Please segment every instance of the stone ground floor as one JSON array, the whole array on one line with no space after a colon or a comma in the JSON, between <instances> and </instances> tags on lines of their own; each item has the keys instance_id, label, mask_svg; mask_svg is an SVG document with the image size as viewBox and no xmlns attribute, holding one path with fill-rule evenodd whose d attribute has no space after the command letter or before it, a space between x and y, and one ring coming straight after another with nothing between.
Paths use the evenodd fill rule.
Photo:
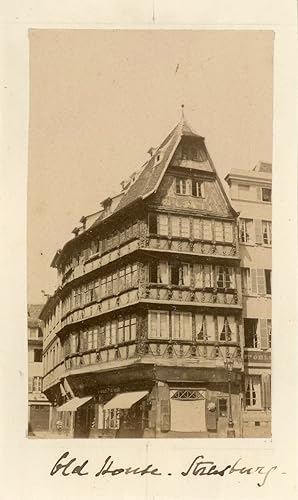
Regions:
<instances>
[{"instance_id":1,"label":"stone ground floor","mask_svg":"<svg viewBox=\"0 0 298 500\"><path fill-rule=\"evenodd\" d=\"M47 397L54 402L51 412L50 433L35 433L35 437L94 438L226 438L229 425L232 419L235 437L270 437L270 415L260 411L257 416L244 410L242 377L240 371L233 371L229 387L226 371L221 368L198 368L147 366L135 366L129 370L113 372L104 378L95 374L82 376L75 374L67 377L67 383L60 382L66 390L61 391L58 385ZM67 387L71 387L72 394L67 393ZM104 385L103 380L110 382Z\"/></svg>"}]
</instances>

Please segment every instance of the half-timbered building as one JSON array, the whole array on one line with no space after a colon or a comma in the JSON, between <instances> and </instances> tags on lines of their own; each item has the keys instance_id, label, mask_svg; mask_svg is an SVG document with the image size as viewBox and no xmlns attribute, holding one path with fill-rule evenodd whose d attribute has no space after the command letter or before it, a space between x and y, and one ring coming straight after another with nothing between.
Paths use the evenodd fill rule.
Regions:
<instances>
[{"instance_id":1,"label":"half-timbered building","mask_svg":"<svg viewBox=\"0 0 298 500\"><path fill-rule=\"evenodd\" d=\"M128 181L122 182L120 194L103 200L100 212L82 218L71 239L55 255L51 265L57 269L59 284L57 290L48 300L41 314L45 327L43 358L44 366L43 390L54 406L52 413L52 430L60 429L70 436L164 437L189 436L226 436L230 411L237 437L241 434L242 383L243 369L243 335L241 318L242 296L237 228L237 214L230 204L202 137L196 133L183 117L158 148L149 150L150 158ZM230 367L230 408L227 361Z\"/></svg>"}]
</instances>

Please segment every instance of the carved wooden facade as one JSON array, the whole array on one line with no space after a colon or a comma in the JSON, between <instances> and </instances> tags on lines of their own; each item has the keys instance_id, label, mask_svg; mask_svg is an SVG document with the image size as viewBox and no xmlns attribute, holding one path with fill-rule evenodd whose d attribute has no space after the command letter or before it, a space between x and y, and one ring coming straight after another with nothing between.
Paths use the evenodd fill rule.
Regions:
<instances>
[{"instance_id":1,"label":"carved wooden facade","mask_svg":"<svg viewBox=\"0 0 298 500\"><path fill-rule=\"evenodd\" d=\"M242 303L237 226L237 215L230 205L210 158L203 139L192 131L183 119L163 143L137 177L119 197L118 204L109 215L106 204L104 213L95 224L67 243L54 259L60 279L60 286L45 306L42 315L45 322L44 363L44 389L48 397L59 406L65 398L60 386L66 378L77 396L92 395L97 405L101 391L109 387L110 391L147 388L149 393L146 426L156 433L171 429L171 419L164 414L171 407L168 396L167 403L158 396L165 391L162 384L175 387L183 382L185 390L192 384L192 390L204 389L206 403L226 391L225 361L230 357L234 360L233 383L233 405L240 408L240 379L243 366L241 307ZM214 431L207 418L212 419L206 408L206 430ZM161 422L168 422L168 429Z\"/></svg>"}]
</instances>

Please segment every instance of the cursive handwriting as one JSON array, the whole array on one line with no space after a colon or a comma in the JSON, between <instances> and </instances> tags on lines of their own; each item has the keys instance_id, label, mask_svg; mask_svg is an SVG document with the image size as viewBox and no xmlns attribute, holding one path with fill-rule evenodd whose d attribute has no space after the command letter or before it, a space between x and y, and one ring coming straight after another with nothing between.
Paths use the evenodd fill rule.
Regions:
<instances>
[{"instance_id":1,"label":"cursive handwriting","mask_svg":"<svg viewBox=\"0 0 298 500\"><path fill-rule=\"evenodd\" d=\"M251 466L247 467L239 463L243 460L241 457L236 460L233 465L230 464L220 467L212 460L205 460L204 455L198 455L193 459L188 467L179 473L184 477L188 477L192 476L199 477L203 477L218 476L223 478L236 473L244 476L256 474L261 479L257 483L258 487L264 486L270 474L277 469L277 466L268 467L262 466ZM102 466L95 472L95 477L103 476L136 475L143 476L147 475L154 476L162 476L163 474L158 468L152 464L144 466L116 466L110 454L104 461ZM50 472L51 477L58 473L64 476L69 476L73 475L84 476L90 475L87 469L88 460L80 461L75 457L70 459L70 454L67 450L55 463ZM167 471L165 474L172 477L172 472Z\"/></svg>"},{"instance_id":2,"label":"cursive handwriting","mask_svg":"<svg viewBox=\"0 0 298 500\"><path fill-rule=\"evenodd\" d=\"M50 473L51 476L55 475L58 471L62 471L62 475L64 476L68 476L71 474L78 474L79 476L83 476L88 475L88 472L82 472L89 460L85 460L81 465L77 465L72 469L70 469L71 465L74 464L77 459L73 458L67 462L63 464L61 461L69 456L69 452L65 452L58 460L53 467Z\"/></svg>"},{"instance_id":3,"label":"cursive handwriting","mask_svg":"<svg viewBox=\"0 0 298 500\"><path fill-rule=\"evenodd\" d=\"M219 470L217 466L214 461L204 460L204 456L200 455L194 459L186 470L181 472L181 476L187 476L191 475L196 476L207 476L218 475L223 477L228 470L228 474L236 473L249 475L254 473L265 476L261 480L263 481L256 484L260 487L264 485L270 473L277 469L277 466L273 466L267 469L263 466L251 467L236 467L241 462L242 458L237 459L233 465L227 465L223 468Z\"/></svg>"},{"instance_id":4,"label":"cursive handwriting","mask_svg":"<svg viewBox=\"0 0 298 500\"><path fill-rule=\"evenodd\" d=\"M101 469L94 475L97 477L101 475L110 474L113 476L118 475L124 473L125 475L132 474L134 475L139 474L142 476L146 474L150 474L156 476L162 476L161 472L158 471L158 468L153 468L153 463L143 468L138 467L134 468L130 467L125 468L121 467L112 469L113 461L109 455L105 461Z\"/></svg>"}]
</instances>

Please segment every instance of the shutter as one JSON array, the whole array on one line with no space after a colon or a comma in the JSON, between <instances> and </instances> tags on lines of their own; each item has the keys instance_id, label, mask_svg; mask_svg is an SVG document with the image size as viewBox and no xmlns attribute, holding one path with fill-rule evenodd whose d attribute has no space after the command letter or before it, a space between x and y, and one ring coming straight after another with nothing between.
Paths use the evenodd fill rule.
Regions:
<instances>
[{"instance_id":1,"label":"shutter","mask_svg":"<svg viewBox=\"0 0 298 500\"><path fill-rule=\"evenodd\" d=\"M161 417L160 423L160 427L162 432L166 432L170 430L170 400L161 400L160 403L160 419Z\"/></svg>"},{"instance_id":2,"label":"shutter","mask_svg":"<svg viewBox=\"0 0 298 500\"><path fill-rule=\"evenodd\" d=\"M263 243L262 234L262 224L261 220L256 220L254 221L255 227L255 238L256 244L261 244Z\"/></svg>"},{"instance_id":3,"label":"shutter","mask_svg":"<svg viewBox=\"0 0 298 500\"><path fill-rule=\"evenodd\" d=\"M271 407L271 376L266 374L262 376L262 407L265 409L270 409Z\"/></svg>"},{"instance_id":4,"label":"shutter","mask_svg":"<svg viewBox=\"0 0 298 500\"><path fill-rule=\"evenodd\" d=\"M267 324L267 320L265 319L260 319L260 333L261 345L261 349L268 349L269 346L268 341Z\"/></svg>"},{"instance_id":5,"label":"shutter","mask_svg":"<svg viewBox=\"0 0 298 500\"><path fill-rule=\"evenodd\" d=\"M255 269L251 269L251 292L254 294L258 293L257 292L257 270Z\"/></svg>"},{"instance_id":6,"label":"shutter","mask_svg":"<svg viewBox=\"0 0 298 500\"><path fill-rule=\"evenodd\" d=\"M265 383L264 376L262 376L261 379L261 406L264 410L266 407L266 398Z\"/></svg>"},{"instance_id":7,"label":"shutter","mask_svg":"<svg viewBox=\"0 0 298 500\"><path fill-rule=\"evenodd\" d=\"M33 390L33 381L32 377L29 377L28 380L28 392L32 392Z\"/></svg>"},{"instance_id":8,"label":"shutter","mask_svg":"<svg viewBox=\"0 0 298 500\"><path fill-rule=\"evenodd\" d=\"M260 201L262 200L262 196L261 187L257 187L256 190L256 192L257 200Z\"/></svg>"},{"instance_id":9,"label":"shutter","mask_svg":"<svg viewBox=\"0 0 298 500\"><path fill-rule=\"evenodd\" d=\"M265 280L265 274L263 269L258 269L256 270L257 282L257 289L259 294L264 294L266 293Z\"/></svg>"},{"instance_id":10,"label":"shutter","mask_svg":"<svg viewBox=\"0 0 298 500\"><path fill-rule=\"evenodd\" d=\"M267 409L271 408L271 377L270 375L266 375L265 382L266 400L266 405Z\"/></svg>"}]
</instances>

